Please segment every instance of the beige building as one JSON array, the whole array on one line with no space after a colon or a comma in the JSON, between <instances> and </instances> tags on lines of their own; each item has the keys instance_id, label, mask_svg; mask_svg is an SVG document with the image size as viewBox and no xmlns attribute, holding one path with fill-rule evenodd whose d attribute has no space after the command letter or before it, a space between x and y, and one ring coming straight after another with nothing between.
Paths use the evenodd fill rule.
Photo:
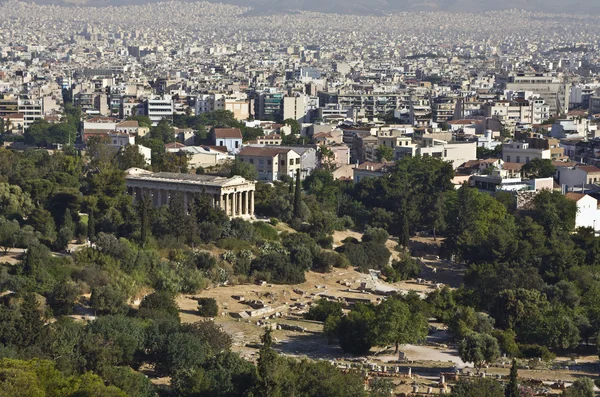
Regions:
<instances>
[{"instance_id":1,"label":"beige building","mask_svg":"<svg viewBox=\"0 0 600 397\"><path fill-rule=\"evenodd\" d=\"M510 142L502 145L502 160L506 162L512 162L524 164L536 158L541 159L552 159L551 149L531 147L530 143L526 142Z\"/></svg>"},{"instance_id":2,"label":"beige building","mask_svg":"<svg viewBox=\"0 0 600 397\"><path fill-rule=\"evenodd\" d=\"M133 196L135 203L145 197L151 199L155 207L160 207L164 205L169 205L170 200L177 194L182 194L184 202L184 206L187 210L190 200L201 195L207 196L212 206L223 210L229 217L252 217L254 213L254 199L255 183L238 176L231 178L203 175L168 173L164 172L156 173L136 168L126 170L126 184L128 193Z\"/></svg>"},{"instance_id":3,"label":"beige building","mask_svg":"<svg viewBox=\"0 0 600 397\"><path fill-rule=\"evenodd\" d=\"M304 123L307 112L305 100L304 96L299 96L287 97L287 96L283 98L283 120L292 119L297 121L300 123Z\"/></svg>"},{"instance_id":4,"label":"beige building","mask_svg":"<svg viewBox=\"0 0 600 397\"><path fill-rule=\"evenodd\" d=\"M266 147L244 147L238 154L238 159L243 162L249 163L255 167L258 173L258 179L262 181L275 181L279 180L284 176L294 177L297 171L302 168L300 155L293 150L288 148Z\"/></svg>"}]
</instances>

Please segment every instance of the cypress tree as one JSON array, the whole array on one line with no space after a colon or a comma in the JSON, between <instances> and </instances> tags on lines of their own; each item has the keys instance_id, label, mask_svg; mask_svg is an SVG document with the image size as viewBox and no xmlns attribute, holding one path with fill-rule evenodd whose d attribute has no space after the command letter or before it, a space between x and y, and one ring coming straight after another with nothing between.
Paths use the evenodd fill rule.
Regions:
<instances>
[{"instance_id":1,"label":"cypress tree","mask_svg":"<svg viewBox=\"0 0 600 397\"><path fill-rule=\"evenodd\" d=\"M88 216L87 230L88 238L90 241L94 241L96 236L95 233L95 219L94 212L95 211L91 210Z\"/></svg>"},{"instance_id":2,"label":"cypress tree","mask_svg":"<svg viewBox=\"0 0 600 397\"><path fill-rule=\"evenodd\" d=\"M294 199L293 214L294 218L299 219L301 218L301 190L300 173L300 169L298 169L296 175L296 184L294 194Z\"/></svg>"},{"instance_id":3,"label":"cypress tree","mask_svg":"<svg viewBox=\"0 0 600 397\"><path fill-rule=\"evenodd\" d=\"M516 359L513 359L509 377L509 382L505 390L505 397L519 397L520 395L518 387L518 375L517 364Z\"/></svg>"},{"instance_id":4,"label":"cypress tree","mask_svg":"<svg viewBox=\"0 0 600 397\"><path fill-rule=\"evenodd\" d=\"M402 223L401 228L402 226L400 241L405 250L409 250L410 239L410 235L408 219L408 218L405 212L402 217Z\"/></svg>"}]
</instances>

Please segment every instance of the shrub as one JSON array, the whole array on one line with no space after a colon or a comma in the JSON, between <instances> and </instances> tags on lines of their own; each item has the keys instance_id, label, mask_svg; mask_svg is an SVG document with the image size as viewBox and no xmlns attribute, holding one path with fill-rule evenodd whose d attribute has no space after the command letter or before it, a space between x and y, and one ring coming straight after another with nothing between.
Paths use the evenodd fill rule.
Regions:
<instances>
[{"instance_id":1,"label":"shrub","mask_svg":"<svg viewBox=\"0 0 600 397\"><path fill-rule=\"evenodd\" d=\"M312 305L309 311L305 315L305 319L325 322L329 316L340 317L343 315L342 308L342 304L339 302L330 301L325 299L321 299L315 303L317 304Z\"/></svg>"},{"instance_id":2,"label":"shrub","mask_svg":"<svg viewBox=\"0 0 600 397\"><path fill-rule=\"evenodd\" d=\"M234 238L225 238L217 241L216 246L219 248L226 250L234 251L247 250L251 250L253 247L251 243L247 241Z\"/></svg>"},{"instance_id":3,"label":"shrub","mask_svg":"<svg viewBox=\"0 0 600 397\"><path fill-rule=\"evenodd\" d=\"M275 241L279 240L279 235L277 231L272 226L267 223L261 222L254 222L253 225L256 235L257 235L264 240L268 240Z\"/></svg>"},{"instance_id":4,"label":"shrub","mask_svg":"<svg viewBox=\"0 0 600 397\"><path fill-rule=\"evenodd\" d=\"M545 361L550 361L557 357L553 353L549 351L547 347L533 344L529 344L525 345L523 344L519 346L520 353L522 358L534 359L535 358L541 358Z\"/></svg>"},{"instance_id":5,"label":"shrub","mask_svg":"<svg viewBox=\"0 0 600 397\"><path fill-rule=\"evenodd\" d=\"M270 222L272 226L277 226L279 224L279 220L276 218L272 217L271 219L270 217Z\"/></svg>"},{"instance_id":6,"label":"shrub","mask_svg":"<svg viewBox=\"0 0 600 397\"><path fill-rule=\"evenodd\" d=\"M213 298L198 298L198 312L200 316L205 317L217 317L219 309L216 300Z\"/></svg>"}]
</instances>

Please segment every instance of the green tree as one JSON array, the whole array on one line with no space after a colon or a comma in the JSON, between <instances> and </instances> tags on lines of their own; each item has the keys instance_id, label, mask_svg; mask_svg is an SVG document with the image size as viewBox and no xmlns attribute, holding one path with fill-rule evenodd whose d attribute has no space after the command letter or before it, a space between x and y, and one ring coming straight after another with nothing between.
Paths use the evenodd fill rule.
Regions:
<instances>
[{"instance_id":1,"label":"green tree","mask_svg":"<svg viewBox=\"0 0 600 397\"><path fill-rule=\"evenodd\" d=\"M162 118L156 126L150 129L149 137L152 139L156 139L161 141L166 144L166 143L170 143L175 141L174 129L166 118Z\"/></svg>"},{"instance_id":2,"label":"green tree","mask_svg":"<svg viewBox=\"0 0 600 397\"><path fill-rule=\"evenodd\" d=\"M298 169L296 173L296 181L294 193L294 197L293 212L294 218L298 219L302 219L301 207L302 201L302 196L300 176L300 169Z\"/></svg>"},{"instance_id":3,"label":"green tree","mask_svg":"<svg viewBox=\"0 0 600 397\"><path fill-rule=\"evenodd\" d=\"M278 396L278 386L277 371L278 361L277 353L272 348L272 339L271 330L267 329L261 339L263 345L260 350L257 365L258 380L257 385L257 395L265 397L271 397Z\"/></svg>"},{"instance_id":4,"label":"green tree","mask_svg":"<svg viewBox=\"0 0 600 397\"><path fill-rule=\"evenodd\" d=\"M342 317L343 314L342 309L342 304L339 302L330 301L326 299L319 299L316 303L312 305L308 312L305 315L305 319L325 322L329 316Z\"/></svg>"},{"instance_id":5,"label":"green tree","mask_svg":"<svg viewBox=\"0 0 600 397\"><path fill-rule=\"evenodd\" d=\"M337 331L337 336L340 346L343 351L357 355L363 355L368 353L373 345L373 324L376 320L376 315L375 311L371 305L356 304L351 312L347 315L341 318L338 324Z\"/></svg>"},{"instance_id":6,"label":"green tree","mask_svg":"<svg viewBox=\"0 0 600 397\"><path fill-rule=\"evenodd\" d=\"M46 299L55 317L72 314L75 306L75 303L80 294L80 289L71 279L66 281L57 283Z\"/></svg>"},{"instance_id":7,"label":"green tree","mask_svg":"<svg viewBox=\"0 0 600 397\"><path fill-rule=\"evenodd\" d=\"M408 305L399 299L391 297L382 302L376 309L376 317L373 325L374 343L380 346L393 344L397 354L400 346L408 343L415 343L425 339L428 331L428 325L426 319L419 313L412 313Z\"/></svg>"},{"instance_id":8,"label":"green tree","mask_svg":"<svg viewBox=\"0 0 600 397\"><path fill-rule=\"evenodd\" d=\"M96 238L96 228L94 211L92 208L89 212L88 216L87 229L87 233L89 241L93 242Z\"/></svg>"},{"instance_id":9,"label":"green tree","mask_svg":"<svg viewBox=\"0 0 600 397\"><path fill-rule=\"evenodd\" d=\"M236 158L231 169L231 173L230 176L234 176L238 175L250 181L254 181L258 179L258 173L255 167L251 164L243 162Z\"/></svg>"},{"instance_id":10,"label":"green tree","mask_svg":"<svg viewBox=\"0 0 600 397\"><path fill-rule=\"evenodd\" d=\"M522 172L526 177L533 178L547 178L554 177L556 173L556 168L550 159L545 159L535 158L522 166Z\"/></svg>"},{"instance_id":11,"label":"green tree","mask_svg":"<svg viewBox=\"0 0 600 397\"><path fill-rule=\"evenodd\" d=\"M121 148L117 157L117 161L118 165L121 170L126 170L130 168L146 168L147 164L146 159L143 154L139 150L139 145L128 145Z\"/></svg>"},{"instance_id":12,"label":"green tree","mask_svg":"<svg viewBox=\"0 0 600 397\"><path fill-rule=\"evenodd\" d=\"M493 362L500 357L500 353L498 344L495 338L490 335L471 332L460 342L458 351L460 356L463 361L473 363L478 373L484 364Z\"/></svg>"},{"instance_id":13,"label":"green tree","mask_svg":"<svg viewBox=\"0 0 600 397\"><path fill-rule=\"evenodd\" d=\"M517 363L515 359L513 359L511 368L509 376L509 382L505 390L505 397L520 397L519 389L518 384L518 374Z\"/></svg>"},{"instance_id":14,"label":"green tree","mask_svg":"<svg viewBox=\"0 0 600 397\"><path fill-rule=\"evenodd\" d=\"M569 388L565 389L562 395L566 397L592 397L595 395L594 390L594 383L591 379L587 378L581 378L576 380Z\"/></svg>"},{"instance_id":15,"label":"green tree","mask_svg":"<svg viewBox=\"0 0 600 397\"><path fill-rule=\"evenodd\" d=\"M198 314L203 317L217 317L219 309L217 302L214 298L198 298Z\"/></svg>"},{"instance_id":16,"label":"green tree","mask_svg":"<svg viewBox=\"0 0 600 397\"><path fill-rule=\"evenodd\" d=\"M376 157L379 162L384 161L382 160L388 161L392 161L394 157L394 151L392 148L385 145L379 145L376 150Z\"/></svg>"},{"instance_id":17,"label":"green tree","mask_svg":"<svg viewBox=\"0 0 600 397\"><path fill-rule=\"evenodd\" d=\"M504 397L504 391L502 385L495 380L488 378L468 379L462 378L452 387L452 391L449 397Z\"/></svg>"}]
</instances>

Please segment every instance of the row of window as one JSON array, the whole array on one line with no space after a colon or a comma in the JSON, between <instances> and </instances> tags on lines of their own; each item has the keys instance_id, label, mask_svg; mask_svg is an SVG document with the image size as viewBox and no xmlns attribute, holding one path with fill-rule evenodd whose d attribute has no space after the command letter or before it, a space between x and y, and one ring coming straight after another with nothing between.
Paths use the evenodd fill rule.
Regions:
<instances>
[{"instance_id":1,"label":"row of window","mask_svg":"<svg viewBox=\"0 0 600 397\"><path fill-rule=\"evenodd\" d=\"M295 164L298 165L300 164L300 159L298 158L296 159L290 159L289 161L289 165L292 166ZM264 160L260 159L258 159L258 165L264 165ZM280 163L282 167L286 165L285 160L281 160ZM255 163L253 158L249 159L249 163L254 165ZM272 160L267 160L267 165L271 166L272 164ZM244 159L240 157L240 161L244 162Z\"/></svg>"}]
</instances>

